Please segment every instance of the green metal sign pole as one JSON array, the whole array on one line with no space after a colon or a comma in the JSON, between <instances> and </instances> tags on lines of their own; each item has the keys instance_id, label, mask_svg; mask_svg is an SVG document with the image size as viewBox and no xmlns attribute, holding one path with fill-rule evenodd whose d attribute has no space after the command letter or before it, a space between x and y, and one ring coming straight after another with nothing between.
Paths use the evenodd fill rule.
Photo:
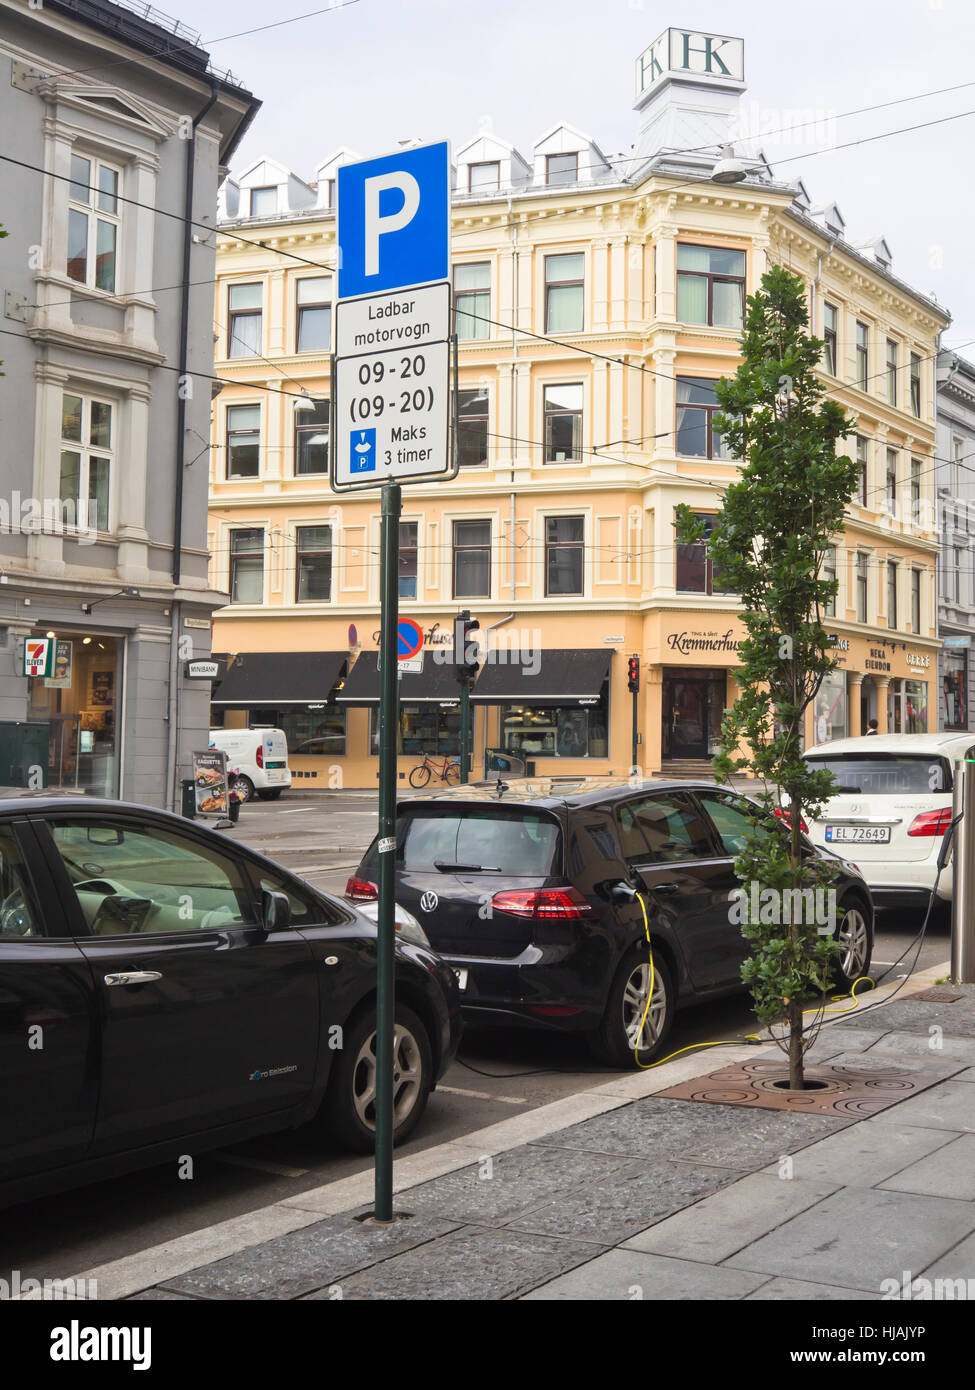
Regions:
<instances>
[{"instance_id":1,"label":"green metal sign pole","mask_svg":"<svg viewBox=\"0 0 975 1390\"><path fill-rule=\"evenodd\" d=\"M388 483L382 487L380 686L378 935L377 972L375 1205L374 1220L381 1222L393 1221L393 1127L395 992L394 962L395 952L395 893L398 696L398 604L399 526L402 496L400 485Z\"/></svg>"},{"instance_id":2,"label":"green metal sign pole","mask_svg":"<svg viewBox=\"0 0 975 1390\"><path fill-rule=\"evenodd\" d=\"M471 718L470 695L470 681L465 670L460 685L460 780L462 784L468 784L470 773ZM464 634L463 640L466 641L466 625L470 618L470 610L463 610L459 615L455 631L455 640L458 633ZM455 661L459 662L462 670L466 663L466 649L455 654Z\"/></svg>"}]
</instances>

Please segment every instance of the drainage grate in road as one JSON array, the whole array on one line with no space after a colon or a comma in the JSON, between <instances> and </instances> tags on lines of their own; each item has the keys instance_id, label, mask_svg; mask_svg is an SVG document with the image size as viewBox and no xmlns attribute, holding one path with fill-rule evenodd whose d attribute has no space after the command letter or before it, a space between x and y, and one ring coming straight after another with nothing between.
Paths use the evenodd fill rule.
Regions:
<instances>
[{"instance_id":1,"label":"drainage grate in road","mask_svg":"<svg viewBox=\"0 0 975 1390\"><path fill-rule=\"evenodd\" d=\"M955 1002L966 997L965 994L936 988L932 988L925 991L909 996L907 1002L925 1002L948 1003Z\"/></svg>"},{"instance_id":2,"label":"drainage grate in road","mask_svg":"<svg viewBox=\"0 0 975 1390\"><path fill-rule=\"evenodd\" d=\"M728 1066L707 1076L694 1079L657 1093L657 1099L672 1099L864 1118L912 1096L943 1079L943 1071L927 1073L923 1070L904 1071L894 1067L863 1069L844 1066L806 1066L805 1080L814 1084L814 1089L794 1093L775 1083L788 1082L788 1067L784 1061L758 1061Z\"/></svg>"}]
</instances>

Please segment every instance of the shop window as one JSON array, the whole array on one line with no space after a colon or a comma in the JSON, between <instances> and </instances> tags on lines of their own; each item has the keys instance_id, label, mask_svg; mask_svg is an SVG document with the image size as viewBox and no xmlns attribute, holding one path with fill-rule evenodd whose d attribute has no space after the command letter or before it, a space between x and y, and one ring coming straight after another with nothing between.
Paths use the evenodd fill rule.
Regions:
<instances>
[{"instance_id":1,"label":"shop window","mask_svg":"<svg viewBox=\"0 0 975 1390\"><path fill-rule=\"evenodd\" d=\"M399 528L399 582L398 591L400 599L416 599L418 579L418 523L401 521Z\"/></svg>"},{"instance_id":2,"label":"shop window","mask_svg":"<svg viewBox=\"0 0 975 1390\"><path fill-rule=\"evenodd\" d=\"M401 702L398 735L398 753L404 756L451 757L460 754L460 707L442 708L438 705L418 702ZM370 708L370 747L372 755L379 756L379 710L375 707Z\"/></svg>"},{"instance_id":3,"label":"shop window","mask_svg":"<svg viewBox=\"0 0 975 1390\"><path fill-rule=\"evenodd\" d=\"M848 721L846 673L841 670L826 672L815 698L814 706L815 728L815 742L819 744L847 737Z\"/></svg>"},{"instance_id":4,"label":"shop window","mask_svg":"<svg viewBox=\"0 0 975 1390\"><path fill-rule=\"evenodd\" d=\"M454 521L453 526L453 598L489 598L491 593L491 521Z\"/></svg>"},{"instance_id":5,"label":"shop window","mask_svg":"<svg viewBox=\"0 0 975 1390\"><path fill-rule=\"evenodd\" d=\"M69 278L81 284L111 293L116 293L119 263L121 170L97 159L73 153L70 162L70 179L68 195L68 251L66 271Z\"/></svg>"},{"instance_id":6,"label":"shop window","mask_svg":"<svg viewBox=\"0 0 975 1390\"><path fill-rule=\"evenodd\" d=\"M110 529L110 496L115 440L115 410L112 404L65 391L62 396L60 468L60 492L61 514L65 523L86 531L96 530L106 532Z\"/></svg>"},{"instance_id":7,"label":"shop window","mask_svg":"<svg viewBox=\"0 0 975 1390\"><path fill-rule=\"evenodd\" d=\"M583 385L546 386L543 390L543 410L545 430L545 463L577 462L582 461Z\"/></svg>"},{"instance_id":8,"label":"shop window","mask_svg":"<svg viewBox=\"0 0 975 1390\"><path fill-rule=\"evenodd\" d=\"M332 286L331 277L305 277L296 282L296 353L314 352L327 353L331 346Z\"/></svg>"},{"instance_id":9,"label":"shop window","mask_svg":"<svg viewBox=\"0 0 975 1390\"><path fill-rule=\"evenodd\" d=\"M488 461L488 449L489 399L487 387L474 390L459 390L458 395L458 424L457 445L460 467L477 467L486 466Z\"/></svg>"},{"instance_id":10,"label":"shop window","mask_svg":"<svg viewBox=\"0 0 975 1390\"><path fill-rule=\"evenodd\" d=\"M570 705L559 706L510 705L501 707L500 716L501 742L504 751L525 760L544 758L608 757L608 681L603 687L597 702L587 706Z\"/></svg>"},{"instance_id":11,"label":"shop window","mask_svg":"<svg viewBox=\"0 0 975 1390\"><path fill-rule=\"evenodd\" d=\"M677 381L676 401L676 452L683 456L722 459L732 458L730 452L724 445L722 438L714 423L714 416L722 410L717 401L714 379L679 377Z\"/></svg>"},{"instance_id":12,"label":"shop window","mask_svg":"<svg viewBox=\"0 0 975 1390\"><path fill-rule=\"evenodd\" d=\"M824 305L824 345L823 364L826 371L835 377L837 366L837 336L838 312L837 307L827 302Z\"/></svg>"},{"instance_id":13,"label":"shop window","mask_svg":"<svg viewBox=\"0 0 975 1390\"><path fill-rule=\"evenodd\" d=\"M968 729L967 705L967 677L968 651L956 652L945 650L942 655L943 667L942 683L943 699L943 724L946 729Z\"/></svg>"},{"instance_id":14,"label":"shop window","mask_svg":"<svg viewBox=\"0 0 975 1390\"><path fill-rule=\"evenodd\" d=\"M281 729L287 740L289 755L342 756L346 755L347 723L347 712L344 706L329 706L319 711L284 709L253 709L250 713L250 727L273 727Z\"/></svg>"},{"instance_id":15,"label":"shop window","mask_svg":"<svg viewBox=\"0 0 975 1390\"><path fill-rule=\"evenodd\" d=\"M584 557L584 517L546 517L545 563L546 571L546 596L582 595L584 591L583 561Z\"/></svg>"},{"instance_id":16,"label":"shop window","mask_svg":"<svg viewBox=\"0 0 975 1390\"><path fill-rule=\"evenodd\" d=\"M264 541L264 528L233 529L230 534L230 566L229 585L232 603L259 603L263 601Z\"/></svg>"},{"instance_id":17,"label":"shop window","mask_svg":"<svg viewBox=\"0 0 975 1390\"><path fill-rule=\"evenodd\" d=\"M731 592L723 580L721 572L710 558L709 540L716 518L708 514L694 514L694 520L704 525L705 533L701 541L690 544L676 544L675 586L678 592L701 593L709 594Z\"/></svg>"},{"instance_id":18,"label":"shop window","mask_svg":"<svg viewBox=\"0 0 975 1390\"><path fill-rule=\"evenodd\" d=\"M117 797L119 769L117 737L121 674L121 642L104 634L74 634L66 639L56 635L53 676L28 679L28 724L20 726L19 756L27 764L39 764L45 768L44 786L78 790L105 797Z\"/></svg>"},{"instance_id":19,"label":"shop window","mask_svg":"<svg viewBox=\"0 0 975 1390\"><path fill-rule=\"evenodd\" d=\"M743 322L746 256L743 251L679 244L677 248L677 318L682 323L719 326L740 329Z\"/></svg>"},{"instance_id":20,"label":"shop window","mask_svg":"<svg viewBox=\"0 0 975 1390\"><path fill-rule=\"evenodd\" d=\"M455 332L460 340L482 339L490 337L490 321L491 303L490 289L491 279L491 267L489 262L455 264L453 275L454 290Z\"/></svg>"},{"instance_id":21,"label":"shop window","mask_svg":"<svg viewBox=\"0 0 975 1390\"><path fill-rule=\"evenodd\" d=\"M330 402L325 400L308 401L308 407L295 411L295 476L327 475L329 467Z\"/></svg>"},{"instance_id":22,"label":"shop window","mask_svg":"<svg viewBox=\"0 0 975 1390\"><path fill-rule=\"evenodd\" d=\"M262 343L262 283L231 284L228 289L228 325L227 356L231 358L238 357L259 356Z\"/></svg>"},{"instance_id":23,"label":"shop window","mask_svg":"<svg viewBox=\"0 0 975 1390\"><path fill-rule=\"evenodd\" d=\"M546 156L546 185L559 185L572 184L578 181L578 152L551 154Z\"/></svg>"},{"instance_id":24,"label":"shop window","mask_svg":"<svg viewBox=\"0 0 975 1390\"><path fill-rule=\"evenodd\" d=\"M331 598L332 572L332 534L330 525L301 527L296 528L296 602L328 602Z\"/></svg>"},{"instance_id":25,"label":"shop window","mask_svg":"<svg viewBox=\"0 0 975 1390\"><path fill-rule=\"evenodd\" d=\"M857 321L856 326L856 384L864 391L868 390L869 370L869 329L863 322Z\"/></svg>"},{"instance_id":26,"label":"shop window","mask_svg":"<svg viewBox=\"0 0 975 1390\"><path fill-rule=\"evenodd\" d=\"M259 404L251 405L228 405L226 418L227 456L227 479L256 478L260 473L260 446L261 408Z\"/></svg>"},{"instance_id":27,"label":"shop window","mask_svg":"<svg viewBox=\"0 0 975 1390\"><path fill-rule=\"evenodd\" d=\"M555 333L581 331L584 326L584 292L585 256L582 252L545 256L545 333Z\"/></svg>"}]
</instances>

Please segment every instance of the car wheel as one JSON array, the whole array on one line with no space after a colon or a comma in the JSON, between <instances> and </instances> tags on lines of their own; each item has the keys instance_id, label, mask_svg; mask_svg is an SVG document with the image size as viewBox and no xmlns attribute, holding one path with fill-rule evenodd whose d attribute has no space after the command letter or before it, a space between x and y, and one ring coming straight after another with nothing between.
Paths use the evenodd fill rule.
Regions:
<instances>
[{"instance_id":1,"label":"car wheel","mask_svg":"<svg viewBox=\"0 0 975 1390\"><path fill-rule=\"evenodd\" d=\"M258 798L263 801L271 801L279 799L282 793L283 788L276 788L274 789L264 789L257 792Z\"/></svg>"},{"instance_id":2,"label":"car wheel","mask_svg":"<svg viewBox=\"0 0 975 1390\"><path fill-rule=\"evenodd\" d=\"M375 1146L376 1041L376 1014L374 1005L352 1022L345 1032L342 1050L334 1063L327 1093L318 1122L319 1131L345 1148L360 1152L371 1152ZM427 1031L419 1017L405 1005L397 1004L395 1012L394 1039L394 1144L399 1144L409 1136L424 1113L432 1083L432 1053Z\"/></svg>"},{"instance_id":3,"label":"car wheel","mask_svg":"<svg viewBox=\"0 0 975 1390\"><path fill-rule=\"evenodd\" d=\"M841 951L835 955L833 966L833 974L836 984L845 989L851 989L855 981L867 973L871 961L873 941L873 923L871 913L859 898L852 897L842 901L839 910L840 919L835 934L835 940L841 945Z\"/></svg>"},{"instance_id":4,"label":"car wheel","mask_svg":"<svg viewBox=\"0 0 975 1390\"><path fill-rule=\"evenodd\" d=\"M669 968L657 955L653 959L653 997L648 1011L647 1004L651 980L651 964L648 948L644 945L633 948L624 958L611 985L602 1022L589 1038L590 1048L599 1060L620 1068L637 1067L636 1043L639 1032L638 1063L645 1065L661 1052L672 1025L675 1008L675 993Z\"/></svg>"},{"instance_id":5,"label":"car wheel","mask_svg":"<svg viewBox=\"0 0 975 1390\"><path fill-rule=\"evenodd\" d=\"M240 801L244 803L252 801L254 797L255 791L254 785L250 779L244 775L239 775L231 780L230 789L236 792Z\"/></svg>"}]
</instances>

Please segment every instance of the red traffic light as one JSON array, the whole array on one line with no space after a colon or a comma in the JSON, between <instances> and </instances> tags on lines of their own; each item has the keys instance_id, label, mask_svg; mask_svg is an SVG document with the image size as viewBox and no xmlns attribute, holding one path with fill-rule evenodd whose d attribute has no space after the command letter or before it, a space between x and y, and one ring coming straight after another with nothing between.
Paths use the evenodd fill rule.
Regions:
<instances>
[{"instance_id":1,"label":"red traffic light","mask_svg":"<svg viewBox=\"0 0 975 1390\"><path fill-rule=\"evenodd\" d=\"M631 656L628 660L628 688L630 692L636 692L639 690L640 678L640 665L639 658L635 656Z\"/></svg>"}]
</instances>

